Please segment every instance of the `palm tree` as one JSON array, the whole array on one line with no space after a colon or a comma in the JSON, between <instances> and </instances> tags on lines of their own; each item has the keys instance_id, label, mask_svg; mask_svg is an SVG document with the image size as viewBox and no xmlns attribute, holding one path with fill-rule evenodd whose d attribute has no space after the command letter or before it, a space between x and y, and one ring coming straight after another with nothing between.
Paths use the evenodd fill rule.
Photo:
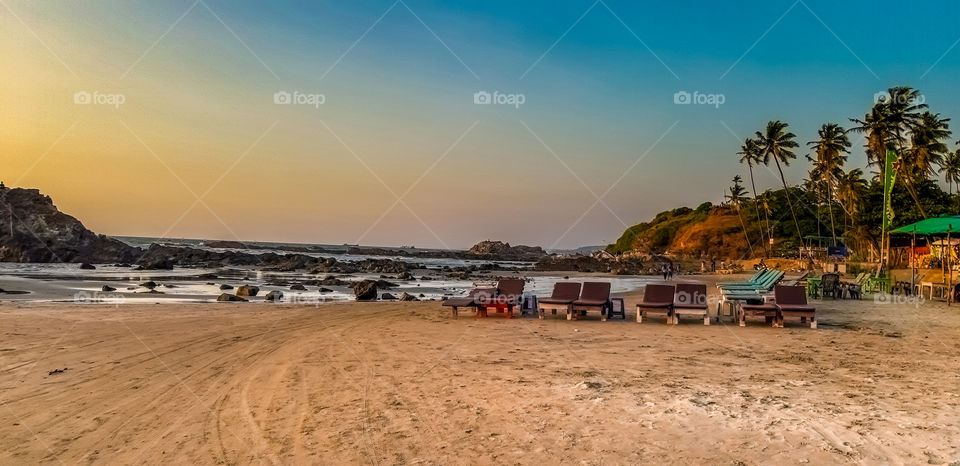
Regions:
<instances>
[{"instance_id":1,"label":"palm tree","mask_svg":"<svg viewBox=\"0 0 960 466\"><path fill-rule=\"evenodd\" d=\"M862 176L864 172L860 169L853 169L848 172L843 173L836 179L837 189L837 197L840 204L846 214L849 217L851 228L854 224L854 219L860 210L860 203L863 193L866 191L868 183Z\"/></svg>"},{"instance_id":2,"label":"palm tree","mask_svg":"<svg viewBox=\"0 0 960 466\"><path fill-rule=\"evenodd\" d=\"M904 175L910 177L912 182L925 180L936 173L933 165L943 165L944 158L949 154L948 146L943 141L950 138L951 132L949 128L949 118L940 118L940 114L933 114L925 111L920 117L916 125L911 132L911 140L912 146L909 152L910 156L903 162Z\"/></svg>"},{"instance_id":3,"label":"palm tree","mask_svg":"<svg viewBox=\"0 0 960 466\"><path fill-rule=\"evenodd\" d=\"M951 196L953 195L953 186L958 186L958 191L960 191L960 149L958 149L954 152L950 153L943 162L940 172L943 172L945 176ZM958 204L960 204L960 200L958 200Z\"/></svg>"},{"instance_id":4,"label":"palm tree","mask_svg":"<svg viewBox=\"0 0 960 466\"><path fill-rule=\"evenodd\" d=\"M880 167L880 180L884 179L886 152L890 148L897 152L901 165L909 166L913 163L905 159L913 157L907 153L907 134L921 123L921 111L927 108L919 91L904 85L888 89L887 94L877 102L863 120L851 119L856 125L853 130L867 135L866 152L871 163L877 163ZM901 180L915 203L922 216L927 217L913 184L910 178Z\"/></svg>"},{"instance_id":5,"label":"palm tree","mask_svg":"<svg viewBox=\"0 0 960 466\"><path fill-rule=\"evenodd\" d=\"M741 185L742 179L738 174L732 180L734 184L729 189L730 194L726 196L729 200L730 204L734 205L737 211L738 215L745 237L748 247L747 253L752 256L752 245L741 212L740 206L747 192Z\"/></svg>"},{"instance_id":6,"label":"palm tree","mask_svg":"<svg viewBox=\"0 0 960 466\"><path fill-rule=\"evenodd\" d=\"M756 211L758 224L760 221L761 209L766 220L766 227L769 232L769 221L766 215L766 210L760 208L755 183L753 171L753 165L762 163L762 159L757 142L753 139L747 138L741 148L740 152L736 153L740 156L739 162L748 164L749 173ZM766 244L763 225L762 224L760 230L765 256L769 258L769 253Z\"/></svg>"},{"instance_id":7,"label":"palm tree","mask_svg":"<svg viewBox=\"0 0 960 466\"><path fill-rule=\"evenodd\" d=\"M845 130L836 123L825 123L818 132L818 140L809 142L808 145L812 146L816 156L811 174L811 180L822 180L831 222L831 231L833 239L833 246L836 246L836 237L833 210L833 194L835 186L834 181L838 176L843 174L842 167L846 160L851 144Z\"/></svg>"},{"instance_id":8,"label":"palm tree","mask_svg":"<svg viewBox=\"0 0 960 466\"><path fill-rule=\"evenodd\" d=\"M800 145L794 140L796 135L787 131L788 124L778 120L768 122L764 132L757 131L755 136L764 164L768 164L771 159L775 162L778 170L798 236L802 248L804 244L802 235L792 202L791 196L780 164L789 166L789 161L797 157L792 150Z\"/></svg>"},{"instance_id":9,"label":"palm tree","mask_svg":"<svg viewBox=\"0 0 960 466\"><path fill-rule=\"evenodd\" d=\"M960 147L954 152L950 153L945 158L942 164L942 167L939 171L944 174L945 180L948 184L949 193L953 195L953 185L960 185Z\"/></svg>"}]
</instances>

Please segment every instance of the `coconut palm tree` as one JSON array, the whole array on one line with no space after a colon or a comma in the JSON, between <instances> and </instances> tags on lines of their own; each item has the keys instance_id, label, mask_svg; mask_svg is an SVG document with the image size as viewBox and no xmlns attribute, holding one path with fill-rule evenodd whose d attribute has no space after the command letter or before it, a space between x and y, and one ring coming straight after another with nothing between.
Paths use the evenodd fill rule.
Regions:
<instances>
[{"instance_id":1,"label":"coconut palm tree","mask_svg":"<svg viewBox=\"0 0 960 466\"><path fill-rule=\"evenodd\" d=\"M954 152L950 153L944 160L940 172L944 173L950 194L953 195L953 187L958 185L958 191L960 191L960 149L958 149ZM960 200L958 200L958 204L960 204Z\"/></svg>"},{"instance_id":2,"label":"coconut palm tree","mask_svg":"<svg viewBox=\"0 0 960 466\"><path fill-rule=\"evenodd\" d=\"M788 124L778 120L768 122L764 131L757 131L755 137L760 151L762 162L768 166L770 159L774 161L778 170L785 193L789 208L794 221L801 247L804 246L802 234L787 184L782 169L782 165L789 165L790 160L796 159L796 154L792 151L800 145L795 141L796 135L787 130Z\"/></svg>"},{"instance_id":3,"label":"coconut palm tree","mask_svg":"<svg viewBox=\"0 0 960 466\"><path fill-rule=\"evenodd\" d=\"M846 160L851 144L845 130L836 123L825 123L818 132L818 140L809 142L808 145L812 146L815 154L814 167L811 173L811 180L821 180L823 184L823 189L826 195L826 200L831 222L831 230L833 241L833 246L836 246L836 237L833 210L833 195L835 187L835 179L843 174L842 167Z\"/></svg>"},{"instance_id":4,"label":"coconut palm tree","mask_svg":"<svg viewBox=\"0 0 960 466\"><path fill-rule=\"evenodd\" d=\"M741 184L742 179L738 174L732 180L734 184L729 189L729 194L726 196L729 201L729 203L735 207L743 230L748 247L748 254L752 255L752 245L741 212L740 206L747 193Z\"/></svg>"},{"instance_id":5,"label":"coconut palm tree","mask_svg":"<svg viewBox=\"0 0 960 466\"><path fill-rule=\"evenodd\" d=\"M867 188L867 182L862 176L864 172L860 169L853 169L842 174L836 179L837 189L837 197L840 204L850 221L851 228L853 226L855 216L859 214L862 196Z\"/></svg>"},{"instance_id":6,"label":"coconut palm tree","mask_svg":"<svg viewBox=\"0 0 960 466\"><path fill-rule=\"evenodd\" d=\"M934 165L942 166L945 158L949 153L948 147L944 140L949 139L951 134L949 127L950 118L940 118L940 114L933 114L925 111L920 117L916 125L911 130L911 142L912 146L909 152L910 157L906 158L903 164L904 175L910 177L912 182L927 180L931 175L935 175L936 171Z\"/></svg>"},{"instance_id":7,"label":"coconut palm tree","mask_svg":"<svg viewBox=\"0 0 960 466\"><path fill-rule=\"evenodd\" d=\"M948 187L949 193L953 195L953 186L956 185L960 186L960 147L954 152L950 153L945 158L939 171L944 174Z\"/></svg>"},{"instance_id":8,"label":"coconut palm tree","mask_svg":"<svg viewBox=\"0 0 960 466\"><path fill-rule=\"evenodd\" d=\"M757 218L757 222L760 223L761 210L763 211L763 215L766 220L766 228L769 233L769 220L766 215L766 210L760 208L752 167L756 164L762 163L762 159L757 142L753 139L747 138L741 147L741 150L736 154L740 156L739 163L747 163L750 178ZM767 249L763 224L760 229L765 256L769 257L768 247Z\"/></svg>"}]
</instances>

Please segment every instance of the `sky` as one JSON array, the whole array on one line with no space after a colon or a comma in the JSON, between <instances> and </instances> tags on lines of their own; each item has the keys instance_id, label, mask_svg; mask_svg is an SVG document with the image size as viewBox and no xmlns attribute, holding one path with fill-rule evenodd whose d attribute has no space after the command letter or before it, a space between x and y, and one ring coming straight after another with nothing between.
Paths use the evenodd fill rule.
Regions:
<instances>
[{"instance_id":1,"label":"sky","mask_svg":"<svg viewBox=\"0 0 960 466\"><path fill-rule=\"evenodd\" d=\"M933 112L959 116L960 4L954 1L913 2L796 0L751 2L509 1L436 1L266 2L213 0L46 2L1 0L0 15L0 179L8 185L38 188L89 228L109 235L460 248L491 239L558 249L612 243L627 226L651 219L658 211L720 200L734 175L748 176L736 157L741 141L773 119L787 121L801 144L814 139L820 125L866 114L877 92L897 84L919 88ZM806 145L786 172L788 182L799 183L807 173ZM866 168L861 136L856 136L848 167ZM777 186L779 178L762 167L756 171L758 190Z\"/></svg>"}]
</instances>

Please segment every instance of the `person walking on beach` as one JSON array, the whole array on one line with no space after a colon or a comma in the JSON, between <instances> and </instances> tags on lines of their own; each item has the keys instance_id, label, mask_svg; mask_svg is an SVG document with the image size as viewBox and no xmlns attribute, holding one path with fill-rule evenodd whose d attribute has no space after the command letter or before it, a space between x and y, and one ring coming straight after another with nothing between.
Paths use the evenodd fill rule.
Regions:
<instances>
[{"instance_id":1,"label":"person walking on beach","mask_svg":"<svg viewBox=\"0 0 960 466\"><path fill-rule=\"evenodd\" d=\"M667 280L668 274L668 269L666 263L663 263L661 267L661 270L663 277L664 280Z\"/></svg>"},{"instance_id":2,"label":"person walking on beach","mask_svg":"<svg viewBox=\"0 0 960 466\"><path fill-rule=\"evenodd\" d=\"M668 277L669 279L673 279L674 273L674 267L672 262L671 261L668 265Z\"/></svg>"}]
</instances>

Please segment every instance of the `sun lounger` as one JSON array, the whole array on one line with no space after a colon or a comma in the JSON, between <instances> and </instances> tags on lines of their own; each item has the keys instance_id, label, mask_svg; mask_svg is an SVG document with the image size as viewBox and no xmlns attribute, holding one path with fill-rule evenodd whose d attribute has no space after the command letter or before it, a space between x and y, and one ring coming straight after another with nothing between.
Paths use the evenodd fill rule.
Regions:
<instances>
[{"instance_id":1,"label":"sun lounger","mask_svg":"<svg viewBox=\"0 0 960 466\"><path fill-rule=\"evenodd\" d=\"M816 329L816 323L815 308L808 305L804 287L784 286L777 286L775 290L776 303L778 311L778 315L777 319L779 327L783 327L783 321L785 317L799 317L802 324L809 318L810 320L810 327Z\"/></svg>"},{"instance_id":2,"label":"sun lounger","mask_svg":"<svg viewBox=\"0 0 960 466\"><path fill-rule=\"evenodd\" d=\"M575 320L580 312L585 315L588 310L599 310L601 314L601 320L606 322L608 309L612 306L610 300L610 294L611 284L608 282L584 282L580 296L572 305L572 312L568 315L568 319Z\"/></svg>"},{"instance_id":3,"label":"sun lounger","mask_svg":"<svg viewBox=\"0 0 960 466\"><path fill-rule=\"evenodd\" d=\"M718 283L716 287L722 287L734 285L739 285L755 283L761 279L765 275L771 271L771 269L760 269L753 274L746 282L728 282Z\"/></svg>"},{"instance_id":4,"label":"sun lounger","mask_svg":"<svg viewBox=\"0 0 960 466\"><path fill-rule=\"evenodd\" d=\"M497 282L496 293L492 296L478 298L476 303L479 317L487 317L487 309L494 308L498 313L506 311L508 318L512 318L514 307L519 306L522 300L525 283L524 279L504 279Z\"/></svg>"},{"instance_id":5,"label":"sun lounger","mask_svg":"<svg viewBox=\"0 0 960 466\"><path fill-rule=\"evenodd\" d=\"M452 317L458 317L458 308L477 308L477 302L489 300L493 296L496 294L496 288L475 288L469 291L468 296L462 297L448 298L442 302L442 307L451 307Z\"/></svg>"},{"instance_id":6,"label":"sun lounger","mask_svg":"<svg viewBox=\"0 0 960 466\"><path fill-rule=\"evenodd\" d=\"M776 327L778 323L778 309L776 305L772 303L756 304L741 303L738 307L737 314L739 326L744 327L746 326L746 317L751 317L755 316L764 317L766 322Z\"/></svg>"},{"instance_id":7,"label":"sun lounger","mask_svg":"<svg viewBox=\"0 0 960 466\"><path fill-rule=\"evenodd\" d=\"M719 287L723 293L734 293L754 291L757 292L768 292L772 290L774 286L784 278L785 274L783 271L772 270L766 274L757 282L748 284L738 284Z\"/></svg>"},{"instance_id":8,"label":"sun lounger","mask_svg":"<svg viewBox=\"0 0 960 466\"><path fill-rule=\"evenodd\" d=\"M705 326L710 324L710 319L708 315L707 297L706 284L684 283L677 283L673 301L673 323L678 324L680 315L693 315L703 317Z\"/></svg>"},{"instance_id":9,"label":"sun lounger","mask_svg":"<svg viewBox=\"0 0 960 466\"><path fill-rule=\"evenodd\" d=\"M655 314L667 316L667 324L672 324L675 318L673 310L675 286L662 284L646 284L642 302L637 304L637 322L642 324L642 318L650 314Z\"/></svg>"},{"instance_id":10,"label":"sun lounger","mask_svg":"<svg viewBox=\"0 0 960 466\"><path fill-rule=\"evenodd\" d=\"M551 310L554 315L559 310L563 310L570 319L573 303L579 298L581 290L581 284L574 282L556 282L551 297L537 298L538 308L538 315L540 319L544 319L546 310Z\"/></svg>"}]
</instances>

